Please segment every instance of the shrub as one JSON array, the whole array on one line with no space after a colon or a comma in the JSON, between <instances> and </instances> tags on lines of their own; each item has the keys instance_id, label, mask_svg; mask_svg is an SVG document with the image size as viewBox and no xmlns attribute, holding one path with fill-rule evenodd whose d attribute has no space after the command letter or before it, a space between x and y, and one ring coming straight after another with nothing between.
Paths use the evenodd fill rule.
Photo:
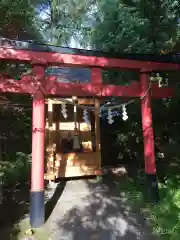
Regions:
<instances>
[{"instance_id":1,"label":"shrub","mask_svg":"<svg viewBox=\"0 0 180 240\"><path fill-rule=\"evenodd\" d=\"M6 186L16 185L18 183L24 183L28 181L29 179L30 165L31 159L31 155L29 155L22 153L17 153L16 156L15 161L14 159L4 162L0 162L0 169L1 181L3 181L3 185Z\"/></svg>"},{"instance_id":2,"label":"shrub","mask_svg":"<svg viewBox=\"0 0 180 240\"><path fill-rule=\"evenodd\" d=\"M160 202L155 205L145 202L143 196L143 190L139 183L128 179L127 178L123 185L121 181L120 187L120 191L125 193L126 198L131 202L132 207L139 209L140 208L145 217L152 227L154 233L155 233L161 237L161 239L175 240L179 239L180 233L180 189L179 191L180 177L178 176L169 176L168 180L164 183L159 184Z\"/></svg>"}]
</instances>

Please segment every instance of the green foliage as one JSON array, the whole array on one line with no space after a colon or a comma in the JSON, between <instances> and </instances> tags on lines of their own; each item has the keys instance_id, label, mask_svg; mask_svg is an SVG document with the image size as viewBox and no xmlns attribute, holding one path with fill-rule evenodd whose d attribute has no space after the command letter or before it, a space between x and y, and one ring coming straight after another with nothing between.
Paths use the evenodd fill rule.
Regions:
<instances>
[{"instance_id":1,"label":"green foliage","mask_svg":"<svg viewBox=\"0 0 180 240\"><path fill-rule=\"evenodd\" d=\"M77 27L81 26L82 21L82 17L88 9L88 1L76 0L72 0L68 1L64 0L62 1L56 0L52 0L50 1L42 1L43 3L39 9L41 13L38 17L39 24L41 30L44 37L45 42L56 45L66 45L66 46L70 44L71 37L74 36L75 38L79 38L80 34L79 33L79 28Z\"/></svg>"},{"instance_id":2,"label":"green foliage","mask_svg":"<svg viewBox=\"0 0 180 240\"><path fill-rule=\"evenodd\" d=\"M5 149L6 155L8 151L8 156L4 156L4 158L0 160L10 159L9 158L13 159L15 153L18 152L30 153L31 152L31 148L32 130L31 131L32 121L31 98L28 96L21 95L17 94L8 94L8 93L3 95L3 97L7 98L7 102L2 100L2 103L0 100L0 116L2 120L0 123L0 136L2 136L6 137L6 140L4 140L5 145ZM3 144L2 142L1 145Z\"/></svg>"},{"instance_id":3,"label":"green foliage","mask_svg":"<svg viewBox=\"0 0 180 240\"><path fill-rule=\"evenodd\" d=\"M163 50L167 51L171 50L177 40L177 36L179 31L179 26L178 24L180 4L176 1L162 1L158 0L149 1L145 0L129 1L121 1L111 0L105 1L99 0L92 4L91 9L94 9L85 14L86 18L81 20L85 22L90 22L89 27L82 30L85 37L84 42L85 46L87 43L87 37L91 46L96 49L100 49L123 52L133 52L148 53L157 52Z\"/></svg>"},{"instance_id":4,"label":"green foliage","mask_svg":"<svg viewBox=\"0 0 180 240\"><path fill-rule=\"evenodd\" d=\"M26 183L29 178L29 175L31 164L30 165L31 159L31 155L27 155L23 153L17 153L16 156L16 158L5 162L4 161L0 162L0 169L1 181L2 181L4 186L12 186L21 183Z\"/></svg>"},{"instance_id":5,"label":"green foliage","mask_svg":"<svg viewBox=\"0 0 180 240\"><path fill-rule=\"evenodd\" d=\"M179 167L179 159L175 160L172 159L172 163L175 163L170 165L166 164L164 171L168 172L167 180L163 183L159 183L159 189L160 201L158 204L154 205L145 202L144 199L143 194L146 190L144 184L144 179L136 177L136 180L129 178L127 178L119 184L120 194L124 194L124 195L131 203L133 208L138 211L140 208L142 213L152 227L155 234L161 236L161 239L175 240L178 239L180 232L180 193L179 186L180 182Z\"/></svg>"},{"instance_id":6,"label":"green foliage","mask_svg":"<svg viewBox=\"0 0 180 240\"><path fill-rule=\"evenodd\" d=\"M16 38L23 39L41 39L41 35L37 27L37 23L35 15L35 6L29 3L31 2L27 0L18 0L14 1L8 0L1 0L0 5L1 3L0 18L0 35L4 37L18 39Z\"/></svg>"}]
</instances>

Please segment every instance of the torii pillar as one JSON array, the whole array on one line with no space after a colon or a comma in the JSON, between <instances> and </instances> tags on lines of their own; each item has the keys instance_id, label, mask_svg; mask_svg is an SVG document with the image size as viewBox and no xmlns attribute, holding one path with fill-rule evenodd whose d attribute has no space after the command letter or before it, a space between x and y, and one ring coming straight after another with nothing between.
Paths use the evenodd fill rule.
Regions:
<instances>
[{"instance_id":1,"label":"torii pillar","mask_svg":"<svg viewBox=\"0 0 180 240\"><path fill-rule=\"evenodd\" d=\"M158 202L159 198L158 193L158 188L156 172L156 159L155 154L154 139L154 135L152 119L152 115L151 96L151 87L150 83L149 72L142 70L140 73L141 95L142 94L141 104L142 124L143 133L144 141L144 148L145 168L145 172L147 180L147 184L148 192L151 197L153 202Z\"/></svg>"},{"instance_id":2,"label":"torii pillar","mask_svg":"<svg viewBox=\"0 0 180 240\"><path fill-rule=\"evenodd\" d=\"M40 91L40 86L43 80L44 80L45 66L37 64L35 66L33 63L33 68L32 73L36 79L37 89L33 96L33 103L32 126L32 156L31 179L31 188L30 199L31 197L30 206L30 223L33 228L37 228L42 226L44 224L45 218L44 192L44 146L45 124L45 118L44 120L45 112L45 101L44 96L41 90Z\"/></svg>"}]
</instances>

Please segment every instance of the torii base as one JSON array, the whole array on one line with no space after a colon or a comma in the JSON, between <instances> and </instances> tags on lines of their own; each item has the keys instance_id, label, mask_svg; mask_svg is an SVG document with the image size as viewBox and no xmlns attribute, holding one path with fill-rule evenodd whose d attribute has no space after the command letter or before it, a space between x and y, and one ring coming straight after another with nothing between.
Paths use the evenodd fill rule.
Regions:
<instances>
[{"instance_id":1,"label":"torii base","mask_svg":"<svg viewBox=\"0 0 180 240\"><path fill-rule=\"evenodd\" d=\"M157 175L155 174L146 174L145 179L146 177L146 184L145 188L147 189L147 193L146 191L147 196L146 199L150 202L155 204L159 202L160 198L159 199L158 184Z\"/></svg>"}]
</instances>

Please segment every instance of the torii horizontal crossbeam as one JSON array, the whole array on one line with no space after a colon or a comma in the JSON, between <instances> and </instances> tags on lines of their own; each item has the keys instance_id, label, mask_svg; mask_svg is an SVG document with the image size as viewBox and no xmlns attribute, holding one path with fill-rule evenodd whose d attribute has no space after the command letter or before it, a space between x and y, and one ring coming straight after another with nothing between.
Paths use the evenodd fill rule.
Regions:
<instances>
[{"instance_id":1,"label":"torii horizontal crossbeam","mask_svg":"<svg viewBox=\"0 0 180 240\"><path fill-rule=\"evenodd\" d=\"M167 54L153 54L131 53L126 53L110 51L111 52L104 51L90 50L73 48L58 46L50 45L34 41L22 41L3 38L0 38L0 47L7 49L21 50L45 53L52 53L69 55L86 57L87 56L92 57L105 58L106 60L111 59L129 60L133 60L134 63L133 66L127 66L128 69L134 68L134 65L139 62L145 62L146 66L150 64L151 65L155 65L152 63L160 63L161 68L167 65L161 64L162 63L168 63L168 65L168 66L172 66L172 70L174 69L174 63L175 64L180 64L180 54L173 53ZM169 65L169 63L173 64L173 65ZM137 65L136 68L138 68Z\"/></svg>"},{"instance_id":2,"label":"torii horizontal crossbeam","mask_svg":"<svg viewBox=\"0 0 180 240\"><path fill-rule=\"evenodd\" d=\"M6 48L0 47L0 59L8 60L21 61L29 61L27 62L36 61L43 64L46 63L50 65L58 65L82 67L90 67L109 68L132 69L146 69L147 71L168 70L180 70L180 64L169 63L144 61L132 60L112 58L101 57L91 56L87 56L67 54L56 53L46 52L42 52L23 50L16 50L12 48Z\"/></svg>"},{"instance_id":3,"label":"torii horizontal crossbeam","mask_svg":"<svg viewBox=\"0 0 180 240\"><path fill-rule=\"evenodd\" d=\"M140 83L135 81L128 86L107 85L99 83L100 84L91 83L87 84L69 83L60 83L56 82L56 78L50 77L46 77L44 81L41 84L41 86L37 86L35 84L32 80L32 76L24 76L21 80L17 81L18 80L10 79L0 78L0 92L24 93L31 94L35 93L38 87L40 87L44 95L49 95L70 96L74 95L81 96L91 96L106 97L110 96L133 97L140 97L144 94L141 93ZM173 89L166 87L159 88L157 84L152 83L151 88L152 93L152 97L157 98L164 98L173 96Z\"/></svg>"}]
</instances>

